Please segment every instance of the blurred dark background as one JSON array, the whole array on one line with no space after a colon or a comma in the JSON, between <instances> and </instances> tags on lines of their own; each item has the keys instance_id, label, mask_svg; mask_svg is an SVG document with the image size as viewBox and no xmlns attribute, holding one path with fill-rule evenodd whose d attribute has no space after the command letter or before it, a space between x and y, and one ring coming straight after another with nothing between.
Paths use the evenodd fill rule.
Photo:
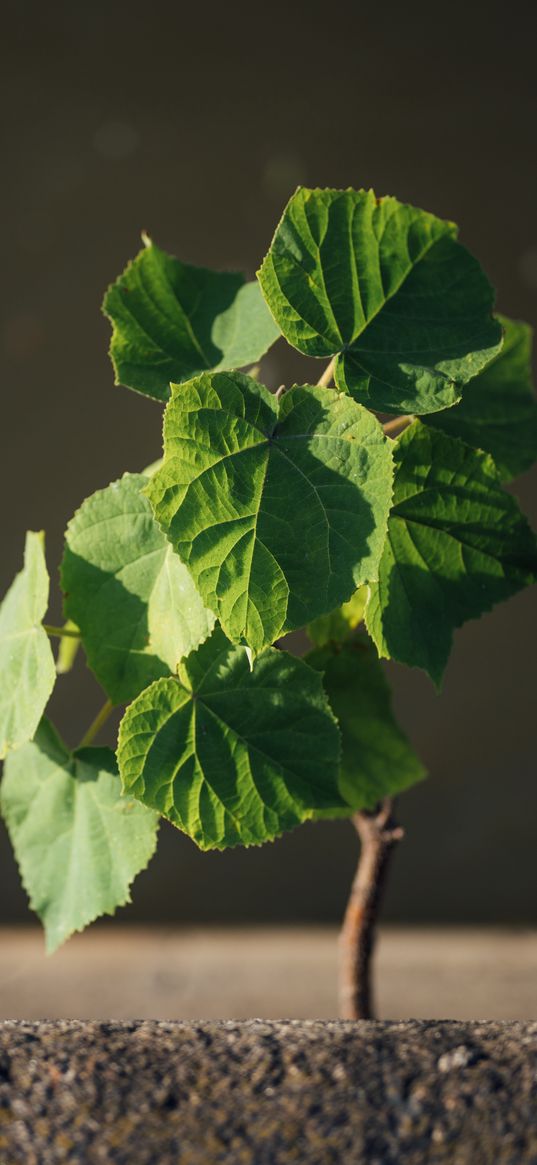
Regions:
<instances>
[{"instance_id":1,"label":"blurred dark background","mask_svg":"<svg viewBox=\"0 0 537 1165\"><path fill-rule=\"evenodd\" d=\"M537 207L535 40L530 4L379 4L363 3L234 5L41 2L19 0L3 5L1 60L2 172L1 455L2 592L20 566L25 528L46 528L49 564L55 573L65 523L86 494L159 456L161 409L138 395L114 386L107 351L109 328L98 309L104 289L137 250L142 227L159 243L189 262L255 272L288 195L296 185L372 186L460 222L462 239L478 256L497 288L500 310L535 323L537 312ZM408 835L394 867L385 914L399 920L535 922L537 910L537 782L535 738L535 594L526 593L458 634L441 699L424 675L389 665L399 715L430 771L430 779L399 802ZM309 825L262 849L205 856L173 828L163 826L158 855L134 886L134 905L119 914L122 919L182 921L328 921L340 916L355 860L356 842L349 823ZM80 658L74 674L59 680L50 712L69 742L76 743L100 704L100 693ZM0 922L30 918L7 839L2 833ZM270 386L306 375L307 364L281 342L265 362L264 377ZM520 480L515 489L532 521L537 524L537 475ZM57 595L50 618L61 618Z\"/></svg>"}]
</instances>

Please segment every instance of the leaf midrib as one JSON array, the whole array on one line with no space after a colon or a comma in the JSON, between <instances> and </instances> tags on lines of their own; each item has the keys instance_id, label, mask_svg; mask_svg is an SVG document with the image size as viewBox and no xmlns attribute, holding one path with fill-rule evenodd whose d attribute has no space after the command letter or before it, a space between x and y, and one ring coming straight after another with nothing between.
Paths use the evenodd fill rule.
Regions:
<instances>
[{"instance_id":1,"label":"leaf midrib","mask_svg":"<svg viewBox=\"0 0 537 1165\"><path fill-rule=\"evenodd\" d=\"M349 341L336 349L335 354L352 350L360 336L364 334L373 322L381 313L387 304L398 294L408 278L433 247L446 238L456 241L452 231L446 230L441 235L431 238L427 242L389 294L385 293L383 280L381 274L381 282L384 298L382 302ZM328 343L332 343L332 338L322 333L300 314L290 301L282 288L280 279L273 260L273 268L281 292L292 311L298 314L312 331L314 335L320 335ZM375 240L375 249L380 265L381 245L387 225L393 215L383 224L382 233ZM296 261L305 278L309 278L307 273L301 265ZM322 264L320 260L320 248L316 247L319 254L318 263L322 272ZM333 317L333 310L328 295L326 299L330 306L330 310ZM336 321L337 331L342 341L340 329ZM408 239L408 230L404 238ZM320 304L322 311L324 306ZM398 213L395 209L393 213Z\"/></svg>"},{"instance_id":2,"label":"leaf midrib","mask_svg":"<svg viewBox=\"0 0 537 1165\"><path fill-rule=\"evenodd\" d=\"M196 337L190 320L179 298L171 284L165 269L158 267L157 259L157 269L171 297L178 305L183 321L186 325L187 333L195 349L205 364L206 369L211 366L208 359ZM173 328L173 323L162 310L158 302L148 290L143 262L144 253L138 269L141 287L144 294L149 300L153 308L157 307L160 317L164 319L167 325ZM169 359L175 362L181 358L164 343L160 335L156 340L147 329L145 325L141 323L142 330L155 346L166 353ZM140 324L138 317L134 317L136 322Z\"/></svg>"}]
</instances>

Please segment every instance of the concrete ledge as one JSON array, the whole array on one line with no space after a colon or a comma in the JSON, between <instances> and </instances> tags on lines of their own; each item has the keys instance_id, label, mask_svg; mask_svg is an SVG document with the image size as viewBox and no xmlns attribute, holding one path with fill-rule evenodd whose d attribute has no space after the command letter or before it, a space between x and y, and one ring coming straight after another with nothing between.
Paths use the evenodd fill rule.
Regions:
<instances>
[{"instance_id":1,"label":"concrete ledge","mask_svg":"<svg viewBox=\"0 0 537 1165\"><path fill-rule=\"evenodd\" d=\"M224 1162L228 1165L324 1165L328 1163L384 1165L443 1165L533 1165L537 1160L537 1023L411 1021L398 1023L254 1022L5 1022L0 1025L0 1160L3 1165L54 1165L65 1162L134 1165L203 1165Z\"/></svg>"},{"instance_id":2,"label":"concrete ledge","mask_svg":"<svg viewBox=\"0 0 537 1165\"><path fill-rule=\"evenodd\" d=\"M43 1019L127 1020L135 1016L140 1019L248 1019L261 1015L270 1020L290 1015L297 1019L333 1019L337 1017L337 929L316 927L219 929L149 928L97 924L71 940L51 958L45 956L43 933L37 928L0 930L0 1019ZM465 928L428 929L382 926L375 956L375 987L379 1014L382 1019L531 1020L537 1017L537 931Z\"/></svg>"}]
</instances>

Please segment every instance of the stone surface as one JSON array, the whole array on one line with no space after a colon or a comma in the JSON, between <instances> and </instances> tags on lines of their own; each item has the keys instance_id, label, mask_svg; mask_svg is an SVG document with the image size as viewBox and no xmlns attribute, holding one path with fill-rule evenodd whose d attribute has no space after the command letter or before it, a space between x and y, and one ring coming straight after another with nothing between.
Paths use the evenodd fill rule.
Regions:
<instances>
[{"instance_id":1,"label":"stone surface","mask_svg":"<svg viewBox=\"0 0 537 1165\"><path fill-rule=\"evenodd\" d=\"M380 1023L229 1021L216 1022L35 1023L8 1021L0 1025L0 1159L3 1165L49 1165L112 1162L122 1165L203 1165L223 1162L227 1165L315 1165L369 1163L373 1165L444 1165L533 1165L537 1160L537 1024L434 1022Z\"/></svg>"},{"instance_id":2,"label":"stone surface","mask_svg":"<svg viewBox=\"0 0 537 1165\"><path fill-rule=\"evenodd\" d=\"M96 926L72 940L50 959L45 956L42 932L38 928L0 931L0 1018L168 1019L217 1018L333 1018L337 1016L337 931L333 928L164 929ZM451 928L445 930L382 927L376 960L378 1007L381 1018L530 1019L537 1017L537 932Z\"/></svg>"}]
</instances>

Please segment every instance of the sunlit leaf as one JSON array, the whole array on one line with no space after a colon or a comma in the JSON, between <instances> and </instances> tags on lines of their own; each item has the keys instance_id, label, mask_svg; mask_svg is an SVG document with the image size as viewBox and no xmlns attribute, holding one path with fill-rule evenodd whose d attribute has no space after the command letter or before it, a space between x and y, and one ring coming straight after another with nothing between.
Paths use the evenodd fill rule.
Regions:
<instances>
[{"instance_id":1,"label":"sunlit leaf","mask_svg":"<svg viewBox=\"0 0 537 1165\"><path fill-rule=\"evenodd\" d=\"M33 741L9 756L5 764L1 793L1 807L31 906L42 920L46 933L47 949L51 953L74 932L81 930L100 915L110 914L130 900L129 887L136 874L146 866L156 847L157 815L131 798L122 795L114 754L107 748L86 748L70 753L49 722L43 720Z\"/></svg>"},{"instance_id":2,"label":"sunlit leaf","mask_svg":"<svg viewBox=\"0 0 537 1165\"><path fill-rule=\"evenodd\" d=\"M498 353L502 341L501 326L492 318L493 292L477 261L456 240L457 226L390 197L377 199L373 191L298 189L287 205L258 276L265 298L286 339L303 353L316 357L336 357L335 382L362 403L378 411L424 414L451 406L461 397L462 387Z\"/></svg>"},{"instance_id":3,"label":"sunlit leaf","mask_svg":"<svg viewBox=\"0 0 537 1165\"><path fill-rule=\"evenodd\" d=\"M149 502L141 491L148 481L144 475L125 474L122 478L87 498L68 525L61 575L62 587L65 594L65 612L78 626L91 668L113 703L122 703L131 699L153 680L174 670L178 661L206 638L214 625L214 616L205 608L189 573L154 520Z\"/></svg>"},{"instance_id":4,"label":"sunlit leaf","mask_svg":"<svg viewBox=\"0 0 537 1165\"><path fill-rule=\"evenodd\" d=\"M48 637L42 625L49 601L49 582L44 553L44 538L42 534L30 532L26 536L24 567L14 580L0 607L0 758L4 758L10 750L18 748L33 737L54 686L56 677L55 662Z\"/></svg>"},{"instance_id":5,"label":"sunlit leaf","mask_svg":"<svg viewBox=\"0 0 537 1165\"><path fill-rule=\"evenodd\" d=\"M505 492L491 457L417 421L402 434L395 446L396 472L393 507L377 583L372 585L366 616L367 626L381 655L424 668L439 685L451 648L453 631L468 620L477 617L535 580L537 573L537 552L535 539L514 498Z\"/></svg>"},{"instance_id":6,"label":"sunlit leaf","mask_svg":"<svg viewBox=\"0 0 537 1165\"><path fill-rule=\"evenodd\" d=\"M336 809L344 804L338 791L339 733L323 691L321 677L303 662L273 648L262 652L251 669L247 648L230 645L219 628L208 641L181 664L178 677L158 680L129 706L120 727L118 758L124 790L158 811L186 833L203 849L262 843L310 818L316 809Z\"/></svg>"},{"instance_id":7,"label":"sunlit leaf","mask_svg":"<svg viewBox=\"0 0 537 1165\"><path fill-rule=\"evenodd\" d=\"M241 368L254 363L268 350L278 337L279 331L266 306L256 281L247 283L241 274L214 271L180 262L147 240L147 244L106 293L102 309L113 325L110 353L116 374L116 381L160 401L168 400L170 382L179 383L204 370Z\"/></svg>"},{"instance_id":8,"label":"sunlit leaf","mask_svg":"<svg viewBox=\"0 0 537 1165\"><path fill-rule=\"evenodd\" d=\"M295 387L278 402L264 387L242 373L202 375L175 391L166 411L164 431L165 461L145 488L158 522L191 572L207 606L216 612L229 639L259 650L285 632L299 627L347 600L361 583L376 577L384 540L392 486L391 448L375 418L345 395L321 388Z\"/></svg>"}]
</instances>

